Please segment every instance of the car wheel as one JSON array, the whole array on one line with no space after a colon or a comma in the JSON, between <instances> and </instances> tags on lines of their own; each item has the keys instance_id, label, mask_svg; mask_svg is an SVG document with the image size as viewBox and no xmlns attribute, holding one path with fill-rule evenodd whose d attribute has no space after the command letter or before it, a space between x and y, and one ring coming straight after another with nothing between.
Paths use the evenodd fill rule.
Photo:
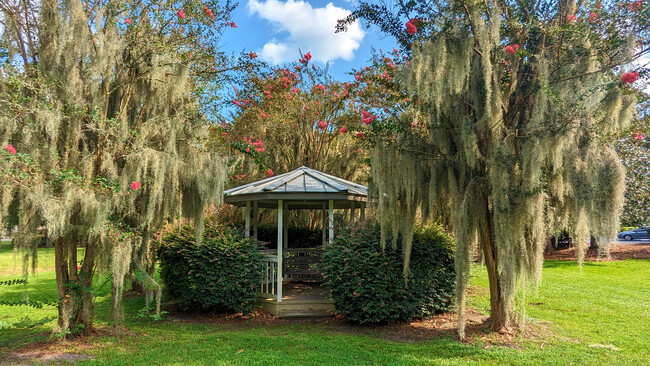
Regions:
<instances>
[{"instance_id":1,"label":"car wheel","mask_svg":"<svg viewBox=\"0 0 650 366\"><path fill-rule=\"evenodd\" d=\"M624 237L624 240L629 241L631 241L633 239L631 235L627 234L629 235L625 235Z\"/></svg>"}]
</instances>

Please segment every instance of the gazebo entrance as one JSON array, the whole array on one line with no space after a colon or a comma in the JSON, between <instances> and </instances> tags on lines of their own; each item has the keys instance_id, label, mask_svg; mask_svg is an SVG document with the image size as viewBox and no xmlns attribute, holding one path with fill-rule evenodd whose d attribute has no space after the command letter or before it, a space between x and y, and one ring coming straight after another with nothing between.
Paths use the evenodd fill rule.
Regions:
<instances>
[{"instance_id":1,"label":"gazebo entrance","mask_svg":"<svg viewBox=\"0 0 650 366\"><path fill-rule=\"evenodd\" d=\"M257 224L258 212L260 208L277 210L277 247L264 250L265 277L260 285L259 302L264 310L280 316L323 316L334 309L332 301L327 298L326 288L317 283L322 282L321 275L314 267L320 260L323 247L334 238L334 209L349 209L351 221L355 220L358 211L359 219L364 221L367 196L367 187L311 169L304 166L290 172L224 191L224 202L245 208L245 234L257 239ZM322 210L322 247L293 249L288 248L288 226L284 216L291 210Z\"/></svg>"}]
</instances>

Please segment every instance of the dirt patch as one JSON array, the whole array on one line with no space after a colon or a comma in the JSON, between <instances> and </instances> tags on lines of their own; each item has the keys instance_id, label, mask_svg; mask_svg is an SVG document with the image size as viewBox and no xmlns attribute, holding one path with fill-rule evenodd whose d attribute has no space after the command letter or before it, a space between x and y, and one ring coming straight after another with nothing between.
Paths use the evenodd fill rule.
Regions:
<instances>
[{"instance_id":1,"label":"dirt patch","mask_svg":"<svg viewBox=\"0 0 650 366\"><path fill-rule=\"evenodd\" d=\"M1 361L0 365L17 365L50 364L50 363L63 364L71 364L77 361L93 359L93 356L87 354L86 352L91 349L97 347L95 341L97 337L112 335L110 329L98 328L93 330L90 334L80 336L70 340L56 340L30 343L10 353L6 359Z\"/></svg>"},{"instance_id":2,"label":"dirt patch","mask_svg":"<svg viewBox=\"0 0 650 366\"><path fill-rule=\"evenodd\" d=\"M629 259L650 259L650 242L644 243L623 243L618 242L610 244L610 258L599 258L597 249L588 249L585 254L584 261L613 261ZM566 249L549 249L544 254L544 258L550 260L563 260L576 261L575 248L568 248Z\"/></svg>"}]
</instances>

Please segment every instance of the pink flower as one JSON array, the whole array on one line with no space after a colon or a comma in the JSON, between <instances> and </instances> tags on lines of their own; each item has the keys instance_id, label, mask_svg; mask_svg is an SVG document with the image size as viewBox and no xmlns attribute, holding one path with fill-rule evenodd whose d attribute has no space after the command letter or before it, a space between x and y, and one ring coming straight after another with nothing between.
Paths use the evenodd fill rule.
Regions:
<instances>
[{"instance_id":1,"label":"pink flower","mask_svg":"<svg viewBox=\"0 0 650 366\"><path fill-rule=\"evenodd\" d=\"M308 52L304 55L304 59L307 61L311 60L312 56L310 52Z\"/></svg>"},{"instance_id":2,"label":"pink flower","mask_svg":"<svg viewBox=\"0 0 650 366\"><path fill-rule=\"evenodd\" d=\"M388 65L390 68L394 68L394 64L391 62L389 62Z\"/></svg>"},{"instance_id":3,"label":"pink flower","mask_svg":"<svg viewBox=\"0 0 650 366\"><path fill-rule=\"evenodd\" d=\"M621 76L621 80L623 84L629 84L634 83L637 79L638 81L639 76L638 72L627 72L629 73L625 73Z\"/></svg>"},{"instance_id":4,"label":"pink flower","mask_svg":"<svg viewBox=\"0 0 650 366\"><path fill-rule=\"evenodd\" d=\"M267 176L271 177L272 175L273 177L274 173L272 169L270 167L266 172Z\"/></svg>"},{"instance_id":5,"label":"pink flower","mask_svg":"<svg viewBox=\"0 0 650 366\"><path fill-rule=\"evenodd\" d=\"M596 21L598 19L598 15L596 13L592 12L591 12L589 16L589 21L592 22Z\"/></svg>"},{"instance_id":6,"label":"pink flower","mask_svg":"<svg viewBox=\"0 0 650 366\"><path fill-rule=\"evenodd\" d=\"M132 190L134 191L139 189L140 187L141 189L141 182L139 181L135 181L130 184L131 191Z\"/></svg>"},{"instance_id":7,"label":"pink flower","mask_svg":"<svg viewBox=\"0 0 650 366\"><path fill-rule=\"evenodd\" d=\"M576 20L577 19L575 15L573 14L569 14L571 15L568 15L566 19L568 23L574 23Z\"/></svg>"},{"instance_id":8,"label":"pink flower","mask_svg":"<svg viewBox=\"0 0 650 366\"><path fill-rule=\"evenodd\" d=\"M633 2L628 6L628 9L631 11L636 11L641 8L642 4L642 1L638 0Z\"/></svg>"},{"instance_id":9,"label":"pink flower","mask_svg":"<svg viewBox=\"0 0 650 366\"><path fill-rule=\"evenodd\" d=\"M365 138L364 134L362 133L364 132L358 131L360 132L356 132L355 135L358 138Z\"/></svg>"},{"instance_id":10,"label":"pink flower","mask_svg":"<svg viewBox=\"0 0 650 366\"><path fill-rule=\"evenodd\" d=\"M10 144L9 144L5 146L5 150L11 155L15 155L17 152L15 148Z\"/></svg>"},{"instance_id":11,"label":"pink flower","mask_svg":"<svg viewBox=\"0 0 650 366\"><path fill-rule=\"evenodd\" d=\"M329 124L325 121L319 121L317 125L321 130L323 132L327 129L328 125Z\"/></svg>"},{"instance_id":12,"label":"pink flower","mask_svg":"<svg viewBox=\"0 0 650 366\"><path fill-rule=\"evenodd\" d=\"M644 137L638 130L636 133L632 135L632 139L633 138L637 140L643 140L644 138Z\"/></svg>"},{"instance_id":13,"label":"pink flower","mask_svg":"<svg viewBox=\"0 0 650 366\"><path fill-rule=\"evenodd\" d=\"M131 19L127 18L124 20L124 23L131 25L132 23Z\"/></svg>"},{"instance_id":14,"label":"pink flower","mask_svg":"<svg viewBox=\"0 0 650 366\"><path fill-rule=\"evenodd\" d=\"M221 134L222 136L226 136L229 134L226 132L222 132Z\"/></svg>"},{"instance_id":15,"label":"pink flower","mask_svg":"<svg viewBox=\"0 0 650 366\"><path fill-rule=\"evenodd\" d=\"M250 59L254 59L257 58L257 54L254 52L250 52L249 55Z\"/></svg>"},{"instance_id":16,"label":"pink flower","mask_svg":"<svg viewBox=\"0 0 650 366\"><path fill-rule=\"evenodd\" d=\"M230 27L235 28L237 28L237 26L235 22L231 22L230 25Z\"/></svg>"},{"instance_id":17,"label":"pink flower","mask_svg":"<svg viewBox=\"0 0 650 366\"><path fill-rule=\"evenodd\" d=\"M344 134L348 132L347 126L346 128L345 126L339 129L339 131L340 133Z\"/></svg>"},{"instance_id":18,"label":"pink flower","mask_svg":"<svg viewBox=\"0 0 650 366\"><path fill-rule=\"evenodd\" d=\"M177 16L182 19L185 19L185 13L183 9L181 9L177 11Z\"/></svg>"},{"instance_id":19,"label":"pink flower","mask_svg":"<svg viewBox=\"0 0 650 366\"><path fill-rule=\"evenodd\" d=\"M78 265L77 268L77 270L80 270L81 268L82 267Z\"/></svg>"},{"instance_id":20,"label":"pink flower","mask_svg":"<svg viewBox=\"0 0 650 366\"><path fill-rule=\"evenodd\" d=\"M205 5L204 4L203 10L206 15L212 19L215 19L215 17L210 9Z\"/></svg>"},{"instance_id":21,"label":"pink flower","mask_svg":"<svg viewBox=\"0 0 650 366\"><path fill-rule=\"evenodd\" d=\"M410 35L417 33L417 27L410 21L409 21L405 23L406 28L406 32Z\"/></svg>"}]
</instances>

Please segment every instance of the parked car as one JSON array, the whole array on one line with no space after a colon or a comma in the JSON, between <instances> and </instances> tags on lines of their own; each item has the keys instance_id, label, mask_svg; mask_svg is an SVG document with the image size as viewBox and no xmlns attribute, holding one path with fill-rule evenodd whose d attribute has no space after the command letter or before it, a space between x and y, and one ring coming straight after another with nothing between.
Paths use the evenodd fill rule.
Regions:
<instances>
[{"instance_id":1,"label":"parked car","mask_svg":"<svg viewBox=\"0 0 650 366\"><path fill-rule=\"evenodd\" d=\"M618 233L618 239L630 241L631 240L650 239L649 231L650 227L646 226L641 226L636 229L625 231Z\"/></svg>"}]
</instances>

